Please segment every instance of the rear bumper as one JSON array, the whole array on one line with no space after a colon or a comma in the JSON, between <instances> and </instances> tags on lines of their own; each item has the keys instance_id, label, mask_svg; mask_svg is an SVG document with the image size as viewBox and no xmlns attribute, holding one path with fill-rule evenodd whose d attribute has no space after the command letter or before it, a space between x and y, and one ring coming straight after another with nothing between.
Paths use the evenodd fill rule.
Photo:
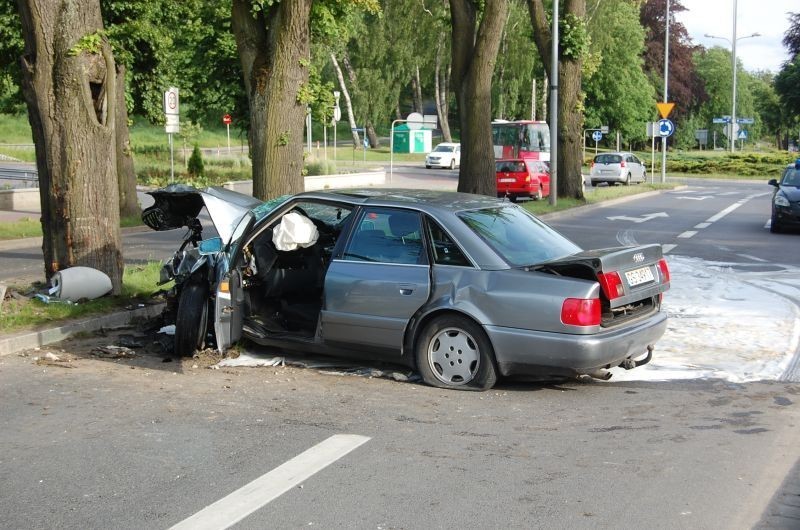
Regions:
<instances>
[{"instance_id":1,"label":"rear bumper","mask_svg":"<svg viewBox=\"0 0 800 530\"><path fill-rule=\"evenodd\" d=\"M609 183L613 182L617 182L621 183L626 181L627 174L626 176L618 175L611 175L609 174L601 175L591 175L590 179L592 183L600 183L605 182Z\"/></svg>"},{"instance_id":2,"label":"rear bumper","mask_svg":"<svg viewBox=\"0 0 800 530\"><path fill-rule=\"evenodd\" d=\"M494 348L499 370L503 376L525 375L554 376L572 376L590 373L601 368L617 366L629 357L639 357L646 353L648 345L652 345L665 333L667 322L666 313L659 312L637 323L591 335L575 335L490 326L485 328Z\"/></svg>"}]
</instances>

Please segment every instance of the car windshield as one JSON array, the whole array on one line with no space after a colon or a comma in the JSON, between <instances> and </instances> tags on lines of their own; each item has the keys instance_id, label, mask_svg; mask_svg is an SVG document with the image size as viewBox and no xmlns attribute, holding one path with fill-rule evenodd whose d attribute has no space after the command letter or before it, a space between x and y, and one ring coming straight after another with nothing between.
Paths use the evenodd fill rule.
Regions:
<instances>
[{"instance_id":1,"label":"car windshield","mask_svg":"<svg viewBox=\"0 0 800 530\"><path fill-rule=\"evenodd\" d=\"M453 152L455 148L455 146L449 145L443 145L439 144L434 150L434 152Z\"/></svg>"},{"instance_id":2,"label":"car windshield","mask_svg":"<svg viewBox=\"0 0 800 530\"><path fill-rule=\"evenodd\" d=\"M784 174L781 181L781 185L788 186L800 187L800 169L794 168L788 168Z\"/></svg>"},{"instance_id":3,"label":"car windshield","mask_svg":"<svg viewBox=\"0 0 800 530\"><path fill-rule=\"evenodd\" d=\"M599 155L594 158L595 163L610 164L620 163L622 161L622 157L620 155L604 154L603 155Z\"/></svg>"},{"instance_id":4,"label":"car windshield","mask_svg":"<svg viewBox=\"0 0 800 530\"><path fill-rule=\"evenodd\" d=\"M504 207L489 208L459 212L458 216L468 227L480 237L503 259L512 267L522 267L534 265L542 262L567 256L580 251L579 247L534 217L523 209L516 206L502 206Z\"/></svg>"}]
</instances>

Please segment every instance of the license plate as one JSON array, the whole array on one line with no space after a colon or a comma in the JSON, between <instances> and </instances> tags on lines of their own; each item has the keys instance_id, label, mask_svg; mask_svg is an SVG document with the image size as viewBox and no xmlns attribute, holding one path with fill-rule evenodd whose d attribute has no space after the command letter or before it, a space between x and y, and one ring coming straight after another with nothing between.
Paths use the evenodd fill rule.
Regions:
<instances>
[{"instance_id":1,"label":"license plate","mask_svg":"<svg viewBox=\"0 0 800 530\"><path fill-rule=\"evenodd\" d=\"M503 183L512 183L516 181L516 179L512 178L501 178L499 181Z\"/></svg>"},{"instance_id":2,"label":"license plate","mask_svg":"<svg viewBox=\"0 0 800 530\"><path fill-rule=\"evenodd\" d=\"M633 270L632 270L625 273L626 279L630 286L636 286L645 283L649 282L654 281L654 277L652 272L649 267L645 267Z\"/></svg>"}]
</instances>

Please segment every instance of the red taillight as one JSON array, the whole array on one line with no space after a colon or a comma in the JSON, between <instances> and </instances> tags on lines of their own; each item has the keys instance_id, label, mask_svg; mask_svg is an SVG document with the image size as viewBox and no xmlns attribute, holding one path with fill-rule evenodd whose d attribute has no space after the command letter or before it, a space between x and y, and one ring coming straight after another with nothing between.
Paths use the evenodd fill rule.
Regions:
<instances>
[{"instance_id":1,"label":"red taillight","mask_svg":"<svg viewBox=\"0 0 800 530\"><path fill-rule=\"evenodd\" d=\"M658 263L658 266L661 272L662 282L665 283L670 281L670 272L666 261L663 257Z\"/></svg>"},{"instance_id":2,"label":"red taillight","mask_svg":"<svg viewBox=\"0 0 800 530\"><path fill-rule=\"evenodd\" d=\"M621 162L620 163L620 167L622 168L626 167L625 164L625 162L623 161Z\"/></svg>"},{"instance_id":3,"label":"red taillight","mask_svg":"<svg viewBox=\"0 0 800 530\"><path fill-rule=\"evenodd\" d=\"M593 326L600 325L601 321L601 304L599 299L582 299L568 298L562 303L561 318L562 323L569 325L582 326Z\"/></svg>"},{"instance_id":4,"label":"red taillight","mask_svg":"<svg viewBox=\"0 0 800 530\"><path fill-rule=\"evenodd\" d=\"M617 298L624 295L624 287L618 272L611 272L607 273L598 273L598 280L607 298L610 300Z\"/></svg>"}]
</instances>

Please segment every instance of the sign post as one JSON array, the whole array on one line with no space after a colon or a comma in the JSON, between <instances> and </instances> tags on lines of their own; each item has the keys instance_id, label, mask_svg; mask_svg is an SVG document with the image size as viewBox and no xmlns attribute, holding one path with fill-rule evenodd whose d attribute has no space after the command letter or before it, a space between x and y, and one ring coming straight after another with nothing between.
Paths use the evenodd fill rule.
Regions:
<instances>
[{"instance_id":1,"label":"sign post","mask_svg":"<svg viewBox=\"0 0 800 530\"><path fill-rule=\"evenodd\" d=\"M662 156L661 179L662 184L666 181L666 155L667 137L671 135L674 131L674 125L671 121L667 119L676 104L666 101L667 97L667 82L666 75L667 69L668 47L665 50L665 75L664 102L656 103L659 114L662 118L658 123L658 132L662 139ZM669 2L667 2L667 14L669 11ZM667 43L668 41L668 31L667 33ZM666 19L669 20L669 14Z\"/></svg>"},{"instance_id":2,"label":"sign post","mask_svg":"<svg viewBox=\"0 0 800 530\"><path fill-rule=\"evenodd\" d=\"M164 93L163 106L166 121L165 130L169 137L170 157L170 183L174 178L174 158L173 139L172 135L179 132L180 128L179 113L179 89L175 87L171 87Z\"/></svg>"},{"instance_id":3,"label":"sign post","mask_svg":"<svg viewBox=\"0 0 800 530\"><path fill-rule=\"evenodd\" d=\"M232 119L230 115L230 114L225 113L222 118L222 122L226 125L227 133L227 139L228 153L230 154L231 149L230 146L230 124L232 123Z\"/></svg>"}]
</instances>

